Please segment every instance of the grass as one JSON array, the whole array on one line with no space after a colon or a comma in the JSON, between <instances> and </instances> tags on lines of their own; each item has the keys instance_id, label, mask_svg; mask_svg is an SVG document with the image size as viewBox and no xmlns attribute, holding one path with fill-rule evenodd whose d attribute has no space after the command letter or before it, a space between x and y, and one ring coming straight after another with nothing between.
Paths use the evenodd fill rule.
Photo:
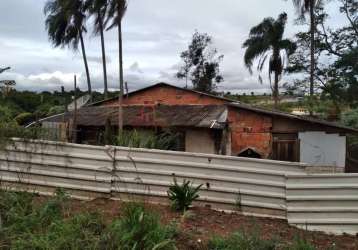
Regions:
<instances>
[{"instance_id":1,"label":"grass","mask_svg":"<svg viewBox=\"0 0 358 250\"><path fill-rule=\"evenodd\" d=\"M58 190L55 196L41 203L36 200L36 195L22 192L16 192L0 191L0 250L7 250L11 249L20 250L103 250L169 250L176 249L176 244L182 233L176 224L163 225L160 221L160 215L147 208L141 203L126 203L121 210L121 216L110 223L106 222L100 213L87 212L75 214L71 214L68 195L62 190ZM234 233L227 237L216 236L207 242L203 242L204 249L211 250L271 250L275 249L296 250L316 250L307 241L301 238L296 238L290 245L284 244L277 239L264 240L258 230L250 233L242 231Z\"/></svg>"},{"instance_id":2,"label":"grass","mask_svg":"<svg viewBox=\"0 0 358 250\"><path fill-rule=\"evenodd\" d=\"M274 240L264 240L260 238L259 233L255 232L247 233L243 231L239 231L241 232L236 232L226 238L217 236L215 237L209 242L208 247L209 250L273 250L277 249L278 242Z\"/></svg>"},{"instance_id":3,"label":"grass","mask_svg":"<svg viewBox=\"0 0 358 250\"><path fill-rule=\"evenodd\" d=\"M31 194L23 193L0 191L0 249L5 250L9 249L20 250L30 249L43 250L77 250L84 249L91 250L97 249L146 250L165 250L175 249L175 244L174 237L177 229L173 226L164 226L160 224L159 215L145 209L143 204L131 203L124 207L124 215L120 218L113 221L110 225L106 225L100 214L96 213L87 213L77 214L70 217L66 216L68 207L68 196L63 191L59 190L54 197L50 199L45 203L39 206L35 206L34 201L35 195Z\"/></svg>"}]
</instances>

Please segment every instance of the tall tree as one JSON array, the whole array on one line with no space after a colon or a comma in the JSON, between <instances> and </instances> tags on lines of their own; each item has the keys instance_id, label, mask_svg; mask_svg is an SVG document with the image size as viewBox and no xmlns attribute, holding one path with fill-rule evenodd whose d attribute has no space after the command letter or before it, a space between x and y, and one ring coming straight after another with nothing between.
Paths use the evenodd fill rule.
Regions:
<instances>
[{"instance_id":1,"label":"tall tree","mask_svg":"<svg viewBox=\"0 0 358 250\"><path fill-rule=\"evenodd\" d=\"M91 16L94 16L94 31L95 35L100 35L101 40L102 62L103 66L104 88L104 98L107 99L108 97L108 80L107 76L106 57L105 47L104 36L104 31L105 27L104 23L106 16L106 15L108 8L108 0L87 0L86 5Z\"/></svg>"},{"instance_id":2,"label":"tall tree","mask_svg":"<svg viewBox=\"0 0 358 250\"><path fill-rule=\"evenodd\" d=\"M221 74L219 69L220 63L223 59L223 55L217 55L217 49L212 47L212 37L205 33L201 34L197 30L193 35L191 43L186 51L181 53L181 58L184 63L177 74L177 78L181 79L185 78L186 80L190 77L193 84L194 89L200 91L209 93L214 91L216 87L216 84L222 82L223 78Z\"/></svg>"},{"instance_id":3,"label":"tall tree","mask_svg":"<svg viewBox=\"0 0 358 250\"><path fill-rule=\"evenodd\" d=\"M278 106L279 94L279 82L281 78L285 64L284 60L284 56L288 57L293 54L296 48L296 45L288 39L282 39L287 21L287 13L281 13L277 20L270 18L266 18L259 24L250 30L249 38L244 42L243 47L246 48L244 59L244 63L252 74L252 67L255 60L258 59L257 70L261 72L263 69L268 58L269 58L269 79L271 84L271 74L274 73L274 86L271 88L273 93L275 108Z\"/></svg>"},{"instance_id":4,"label":"tall tree","mask_svg":"<svg viewBox=\"0 0 358 250\"><path fill-rule=\"evenodd\" d=\"M358 89L358 54L358 0L337 0L340 4L337 10L348 21L339 27L332 28L327 25L328 14L320 7L316 8L315 13L316 22L315 43L315 57L316 65L314 73L315 83L315 87L321 94L321 98L328 97L333 103L338 113L342 104L349 105L355 107L358 103L357 99ZM308 88L305 83L310 72L309 50L310 38L310 32L301 32L295 35L295 41L298 47L294 55L290 57L290 62L287 71L290 73L296 73L297 79L293 84L288 85L288 88L299 89L304 91ZM339 16L339 13L334 14Z\"/></svg>"},{"instance_id":5,"label":"tall tree","mask_svg":"<svg viewBox=\"0 0 358 250\"><path fill-rule=\"evenodd\" d=\"M119 98L118 123L119 135L121 135L123 130L123 98L124 88L123 69L123 65L122 32L122 20L124 16L127 9L127 0L109 0L108 14L105 22L106 26L108 22L112 22L107 29L108 30L117 27L118 31L119 59L119 81L120 89Z\"/></svg>"},{"instance_id":6,"label":"tall tree","mask_svg":"<svg viewBox=\"0 0 358 250\"><path fill-rule=\"evenodd\" d=\"M92 100L92 90L90 77L85 47L84 43L83 34L87 32L85 25L86 21L86 10L85 5L83 0L48 0L45 5L44 10L46 17L45 23L49 38L55 47L63 47L67 46L77 51L79 43L80 43L87 78L88 92Z\"/></svg>"},{"instance_id":7,"label":"tall tree","mask_svg":"<svg viewBox=\"0 0 358 250\"><path fill-rule=\"evenodd\" d=\"M309 13L310 19L310 96L313 97L314 93L314 78L315 64L316 66L315 59L315 31L316 27L315 16L315 8L321 5L322 4L322 0L292 0L295 7L299 15L299 18L304 20L305 18L305 14Z\"/></svg>"}]
</instances>

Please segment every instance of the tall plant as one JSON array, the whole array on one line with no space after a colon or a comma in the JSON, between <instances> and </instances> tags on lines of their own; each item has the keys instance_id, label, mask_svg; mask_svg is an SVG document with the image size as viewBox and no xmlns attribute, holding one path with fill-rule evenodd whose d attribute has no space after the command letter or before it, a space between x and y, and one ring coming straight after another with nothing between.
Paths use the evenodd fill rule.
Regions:
<instances>
[{"instance_id":1,"label":"tall plant","mask_svg":"<svg viewBox=\"0 0 358 250\"><path fill-rule=\"evenodd\" d=\"M88 8L89 14L94 17L94 31L95 35L100 35L101 41L102 62L103 66L104 88L104 98L107 99L108 97L108 80L107 76L106 55L104 37L105 23L106 13L107 13L109 1L107 0L87 0L86 4Z\"/></svg>"},{"instance_id":2,"label":"tall plant","mask_svg":"<svg viewBox=\"0 0 358 250\"><path fill-rule=\"evenodd\" d=\"M252 67L255 60L259 58L257 69L258 71L262 71L268 58L269 60L269 78L271 83L271 74L274 73L274 85L272 88L274 98L275 108L278 106L279 92L279 82L282 75L285 62L284 61L283 52L288 57L295 51L296 45L288 39L283 39L283 36L287 20L287 13L281 13L277 20L270 18L266 18L259 24L250 30L249 38L244 42L243 47L246 48L244 59L245 65L252 74Z\"/></svg>"},{"instance_id":3,"label":"tall plant","mask_svg":"<svg viewBox=\"0 0 358 250\"><path fill-rule=\"evenodd\" d=\"M88 89L89 94L92 100L92 90L87 59L85 47L84 42L83 34L87 32L85 25L86 19L86 9L85 4L83 0L48 0L45 5L44 10L46 17L45 23L49 38L52 43L55 47L63 47L67 46L75 50L79 49L77 48L80 43L86 73Z\"/></svg>"},{"instance_id":4,"label":"tall plant","mask_svg":"<svg viewBox=\"0 0 358 250\"><path fill-rule=\"evenodd\" d=\"M127 9L127 0L109 0L108 13L105 23L107 25L108 22L112 22L107 29L108 30L117 27L118 31L118 39L119 51L118 49L119 57L119 81L120 89L119 98L118 123L119 135L121 135L123 128L123 94L124 90L123 69L122 36L122 20L124 16Z\"/></svg>"}]
</instances>

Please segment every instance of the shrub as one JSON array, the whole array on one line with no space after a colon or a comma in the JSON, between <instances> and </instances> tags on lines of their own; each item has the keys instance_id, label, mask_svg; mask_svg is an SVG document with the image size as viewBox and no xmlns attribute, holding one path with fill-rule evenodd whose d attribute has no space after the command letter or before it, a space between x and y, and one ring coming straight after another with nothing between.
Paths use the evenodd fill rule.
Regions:
<instances>
[{"instance_id":1,"label":"shrub","mask_svg":"<svg viewBox=\"0 0 358 250\"><path fill-rule=\"evenodd\" d=\"M170 131L163 132L159 134L155 134L150 131L146 132L142 131L133 130L131 131L123 131L121 135L117 139L115 143L118 146L138 148L161 149L162 150L176 150L178 147L178 135L170 132Z\"/></svg>"},{"instance_id":2,"label":"shrub","mask_svg":"<svg viewBox=\"0 0 358 250\"><path fill-rule=\"evenodd\" d=\"M106 249L118 249L118 246L121 246L123 250L150 250L155 249L160 250L171 249L175 249L175 245L173 239L175 232L172 227L166 227L161 225L158 215L146 210L143 204L133 203L128 203L124 209L124 213L122 218L112 223L108 233L105 237Z\"/></svg>"},{"instance_id":3,"label":"shrub","mask_svg":"<svg viewBox=\"0 0 358 250\"><path fill-rule=\"evenodd\" d=\"M244 232L237 232L226 238L220 237L217 236L210 240L208 244L208 249L211 250L241 250L239 249L246 250L273 250L277 249L277 245L276 241L272 240L264 240L260 238L258 233L252 233L248 234Z\"/></svg>"},{"instance_id":4,"label":"shrub","mask_svg":"<svg viewBox=\"0 0 358 250\"><path fill-rule=\"evenodd\" d=\"M358 109L354 109L343 113L341 118L344 125L349 126L356 128L358 128Z\"/></svg>"},{"instance_id":5,"label":"shrub","mask_svg":"<svg viewBox=\"0 0 358 250\"><path fill-rule=\"evenodd\" d=\"M14 118L17 123L17 124L22 125L26 125L35 120L35 115L31 113L22 113L18 115Z\"/></svg>"},{"instance_id":6,"label":"shrub","mask_svg":"<svg viewBox=\"0 0 358 250\"><path fill-rule=\"evenodd\" d=\"M196 186L198 187L193 187L193 183L191 181L183 180L183 184L178 184L178 183L175 177L174 180L174 184L170 186L168 192L168 196L172 203L173 208L179 211L185 211L190 207L193 202L194 201L199 198L199 189L200 189L202 185Z\"/></svg>"}]
</instances>

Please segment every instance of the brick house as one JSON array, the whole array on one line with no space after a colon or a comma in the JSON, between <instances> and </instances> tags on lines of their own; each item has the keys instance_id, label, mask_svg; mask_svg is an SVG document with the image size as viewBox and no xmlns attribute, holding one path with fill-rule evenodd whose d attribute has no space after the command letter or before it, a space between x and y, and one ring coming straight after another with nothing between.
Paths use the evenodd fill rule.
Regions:
<instances>
[{"instance_id":1,"label":"brick house","mask_svg":"<svg viewBox=\"0 0 358 250\"><path fill-rule=\"evenodd\" d=\"M159 83L142 89L128 93L123 99L124 111L124 126L128 129L136 128L150 130L156 128L170 128L183 133L180 150L193 152L219 154L248 157L263 158L278 160L304 162L320 166L326 166L345 167L346 155L346 134L358 133L357 130L329 122L301 117L282 112L263 109L243 104L229 99L178 87L163 83ZM94 132L103 129L105 120L109 117L112 124L117 124L118 118L117 112L118 102L117 97L92 104L78 111L77 124L81 131ZM53 122L71 119L73 114L69 113L42 120L42 122ZM81 137L90 137L90 133Z\"/></svg>"}]
</instances>

